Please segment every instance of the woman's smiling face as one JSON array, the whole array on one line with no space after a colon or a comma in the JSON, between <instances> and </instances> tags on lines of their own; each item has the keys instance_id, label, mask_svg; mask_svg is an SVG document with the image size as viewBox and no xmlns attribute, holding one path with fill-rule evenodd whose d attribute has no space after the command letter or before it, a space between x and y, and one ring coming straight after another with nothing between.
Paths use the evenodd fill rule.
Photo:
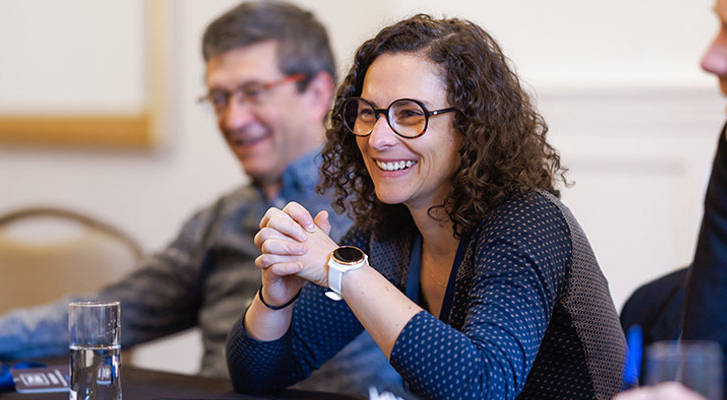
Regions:
<instances>
[{"instance_id":1,"label":"woman's smiling face","mask_svg":"<svg viewBox=\"0 0 727 400\"><path fill-rule=\"evenodd\" d=\"M426 132L417 138L404 138L397 135L388 124L384 115L380 116L369 136L357 137L357 143L368 171L373 181L378 199L387 204L403 203L411 209L425 209L443 202L452 189L451 179L459 165L459 150L462 136L453 129L454 112L430 117ZM418 100L430 111L450 107L447 101L446 84L440 76L439 67L421 55L413 53L385 53L376 58L365 73L361 97L379 108L386 108L397 99L408 98Z\"/></svg>"}]
</instances>

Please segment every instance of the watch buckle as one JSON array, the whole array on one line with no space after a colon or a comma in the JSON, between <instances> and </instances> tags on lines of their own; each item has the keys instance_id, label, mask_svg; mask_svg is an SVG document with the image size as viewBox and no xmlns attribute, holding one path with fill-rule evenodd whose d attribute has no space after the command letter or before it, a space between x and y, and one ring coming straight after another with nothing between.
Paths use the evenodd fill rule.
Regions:
<instances>
[{"instance_id":1,"label":"watch buckle","mask_svg":"<svg viewBox=\"0 0 727 400\"><path fill-rule=\"evenodd\" d=\"M329 290L330 291L325 291L324 294L330 299L335 301L339 301L343 299L342 296L337 293L333 291Z\"/></svg>"}]
</instances>

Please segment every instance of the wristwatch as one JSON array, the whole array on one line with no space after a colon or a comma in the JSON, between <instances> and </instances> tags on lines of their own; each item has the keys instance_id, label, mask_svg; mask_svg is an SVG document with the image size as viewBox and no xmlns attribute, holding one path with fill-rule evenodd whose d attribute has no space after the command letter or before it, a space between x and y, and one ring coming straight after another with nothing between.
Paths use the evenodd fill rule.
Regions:
<instances>
[{"instance_id":1,"label":"wristwatch","mask_svg":"<svg viewBox=\"0 0 727 400\"><path fill-rule=\"evenodd\" d=\"M334 300L339 301L343 299L341 292L342 282L343 277L346 272L358 269L364 265L367 261L367 255L361 250L356 247L350 246L342 246L331 252L328 263L328 283L330 291L324 292L326 296Z\"/></svg>"}]
</instances>

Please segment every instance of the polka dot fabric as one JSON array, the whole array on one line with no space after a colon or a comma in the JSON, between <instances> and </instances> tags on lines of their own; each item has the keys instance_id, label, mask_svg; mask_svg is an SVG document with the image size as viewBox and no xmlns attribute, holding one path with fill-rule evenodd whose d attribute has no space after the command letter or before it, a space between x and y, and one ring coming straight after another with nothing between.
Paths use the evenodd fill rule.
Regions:
<instances>
[{"instance_id":1,"label":"polka dot fabric","mask_svg":"<svg viewBox=\"0 0 727 400\"><path fill-rule=\"evenodd\" d=\"M607 285L584 234L568 210L553 195L540 193L508 201L482 222L467 240L467 247L455 281L455 294L449 320L443 322L426 311L419 312L405 325L394 346L390 361L414 393L424 398L444 399L609 399L618 390L625 345ZM235 389L248 392L268 391L286 386L304 378L360 332L362 327L345 303L327 300L321 287L308 284L295 305L292 327L283 338L273 342L262 343L247 337L240 323L232 330L228 343L228 361ZM341 242L360 247L370 255L370 264L403 291L415 230L411 225L400 235L383 238L353 228Z\"/></svg>"}]
</instances>

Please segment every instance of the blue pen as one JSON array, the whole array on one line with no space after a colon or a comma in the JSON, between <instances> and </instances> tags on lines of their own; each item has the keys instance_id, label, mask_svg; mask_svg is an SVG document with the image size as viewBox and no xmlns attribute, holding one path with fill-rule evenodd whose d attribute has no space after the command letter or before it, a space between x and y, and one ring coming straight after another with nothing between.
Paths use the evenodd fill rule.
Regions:
<instances>
[{"instance_id":1,"label":"blue pen","mask_svg":"<svg viewBox=\"0 0 727 400\"><path fill-rule=\"evenodd\" d=\"M14 388L14 384L10 370L9 366L4 364L0 361L0 391L12 389Z\"/></svg>"},{"instance_id":2,"label":"blue pen","mask_svg":"<svg viewBox=\"0 0 727 400\"><path fill-rule=\"evenodd\" d=\"M632 325L629 329L627 335L627 350L626 359L624 367L622 387L623 390L629 389L638 386L639 375L640 371L643 348L642 330L639 325Z\"/></svg>"}]
</instances>

